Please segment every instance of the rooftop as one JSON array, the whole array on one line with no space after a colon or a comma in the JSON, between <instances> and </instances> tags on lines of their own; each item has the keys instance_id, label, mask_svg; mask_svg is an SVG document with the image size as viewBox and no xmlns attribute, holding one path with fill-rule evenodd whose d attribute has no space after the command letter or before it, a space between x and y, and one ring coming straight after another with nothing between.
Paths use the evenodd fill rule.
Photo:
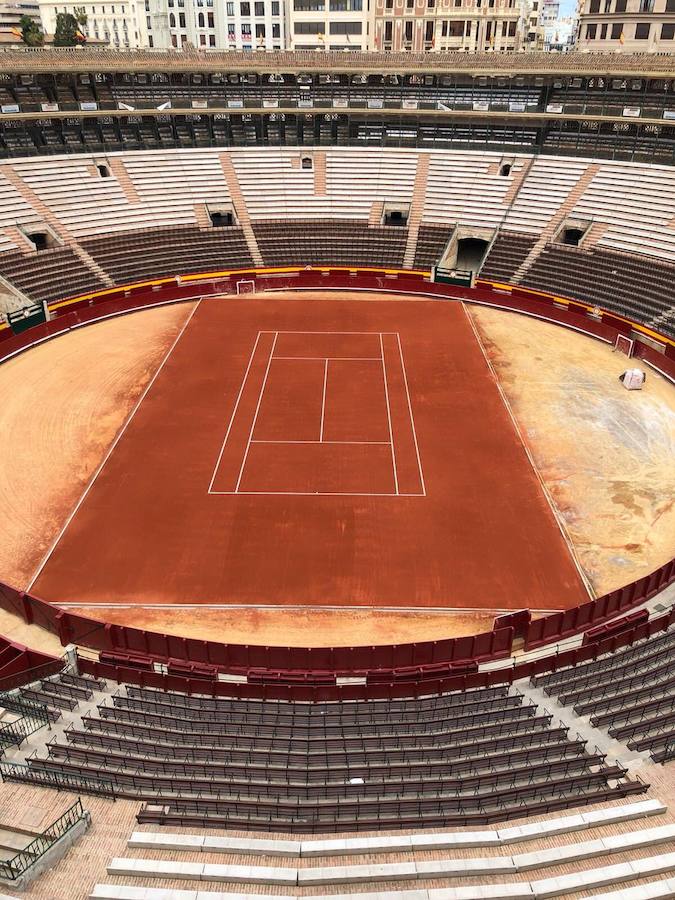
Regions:
<instances>
[{"instance_id":1,"label":"rooftop","mask_svg":"<svg viewBox=\"0 0 675 900\"><path fill-rule=\"evenodd\" d=\"M502 76L512 74L645 76L656 78L675 78L675 56L670 54L556 53L539 52L470 54L461 52L416 53L297 51L250 52L234 51L199 51L194 49L178 51L126 51L78 48L66 49L28 49L0 51L0 69L23 74L76 71L107 72L288 72L345 72L376 73L387 71L402 73L467 72L485 76Z\"/></svg>"}]
</instances>

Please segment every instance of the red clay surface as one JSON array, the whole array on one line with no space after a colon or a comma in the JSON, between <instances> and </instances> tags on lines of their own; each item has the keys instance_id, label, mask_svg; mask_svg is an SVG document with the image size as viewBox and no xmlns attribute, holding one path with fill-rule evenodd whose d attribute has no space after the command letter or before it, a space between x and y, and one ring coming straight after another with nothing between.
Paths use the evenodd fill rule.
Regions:
<instances>
[{"instance_id":1,"label":"red clay surface","mask_svg":"<svg viewBox=\"0 0 675 900\"><path fill-rule=\"evenodd\" d=\"M201 304L60 539L32 589L47 600L76 603L166 603L343 605L558 609L583 602L588 596L554 517L509 416L462 305L430 301L316 299L208 299Z\"/></svg>"}]
</instances>

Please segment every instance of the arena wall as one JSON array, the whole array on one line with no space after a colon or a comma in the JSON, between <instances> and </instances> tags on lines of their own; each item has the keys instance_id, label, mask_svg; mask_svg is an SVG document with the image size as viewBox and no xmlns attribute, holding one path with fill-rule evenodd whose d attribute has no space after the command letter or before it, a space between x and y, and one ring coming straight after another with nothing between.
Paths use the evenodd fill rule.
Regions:
<instances>
[{"instance_id":1,"label":"arena wall","mask_svg":"<svg viewBox=\"0 0 675 900\"><path fill-rule=\"evenodd\" d=\"M100 660L82 659L83 670L119 680L176 690L204 691L233 696L257 696L317 699L326 697L401 696L499 683L587 659L661 630L675 620L675 611L654 620L616 618L651 598L675 580L675 560L671 560L648 576L580 606L533 621L527 610L497 618L492 631L470 637L377 647L299 648L235 645L185 638L101 622L66 611L6 585L0 585L0 606L58 635L63 646L73 643L101 652ZM6 328L0 330L0 362L57 335L109 317L160 304L177 302L198 296L234 294L239 280L254 278L257 290L304 289L382 291L473 302L519 312L568 327L613 345L619 333L637 338L636 355L675 382L675 343L637 323L566 298L510 286L482 282L472 289L430 283L422 272L392 270L335 268L315 270L285 268L281 269L227 271L146 282L75 297L52 305L52 321L15 336ZM477 670L481 663L509 658L517 638L527 651L542 646L553 651L534 662L483 672ZM561 652L556 645L569 637L607 622L611 623L581 647ZM359 677L359 684L339 684L340 677ZM235 678L219 681L223 672Z\"/></svg>"}]
</instances>

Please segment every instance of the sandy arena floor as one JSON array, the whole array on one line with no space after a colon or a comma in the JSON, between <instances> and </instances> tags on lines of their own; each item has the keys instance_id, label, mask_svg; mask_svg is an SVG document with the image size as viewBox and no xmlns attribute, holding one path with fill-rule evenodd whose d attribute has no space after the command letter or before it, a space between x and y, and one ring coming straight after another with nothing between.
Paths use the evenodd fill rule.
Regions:
<instances>
[{"instance_id":1,"label":"sandy arena floor","mask_svg":"<svg viewBox=\"0 0 675 900\"><path fill-rule=\"evenodd\" d=\"M472 316L545 483L596 593L600 593L647 573L672 556L675 545L675 474L672 463L675 446L675 389L651 372L644 392L626 393L617 380L626 360L603 345L569 331L517 315L473 307ZM192 305L165 307L91 326L41 346L0 367L0 454L16 463L0 469L0 513L3 535L0 545L0 579L25 588L71 510L73 502L99 464L128 413L191 312ZM138 609L106 609L105 618L185 634L261 644L319 644L379 643L471 633L490 627L491 615L484 611L447 613L424 610L409 612L261 609L201 610L197 620L194 610ZM103 610L90 609L99 618Z\"/></svg>"},{"instance_id":2,"label":"sandy arena floor","mask_svg":"<svg viewBox=\"0 0 675 900\"><path fill-rule=\"evenodd\" d=\"M675 555L675 388L649 369L644 390L627 392L618 379L629 361L604 344L558 326L489 308L472 307L472 312L501 383L532 452L534 459L569 533L579 559L598 596L653 571Z\"/></svg>"}]
</instances>

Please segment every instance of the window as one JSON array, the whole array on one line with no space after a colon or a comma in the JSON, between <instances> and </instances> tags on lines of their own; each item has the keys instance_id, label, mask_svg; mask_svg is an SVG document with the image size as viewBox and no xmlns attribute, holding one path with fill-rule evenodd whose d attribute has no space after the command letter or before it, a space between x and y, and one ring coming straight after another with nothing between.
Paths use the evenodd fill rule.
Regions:
<instances>
[{"instance_id":1,"label":"window","mask_svg":"<svg viewBox=\"0 0 675 900\"><path fill-rule=\"evenodd\" d=\"M186 26L186 17L184 12L180 12L179 15L179 24L180 28L185 28Z\"/></svg>"},{"instance_id":2,"label":"window","mask_svg":"<svg viewBox=\"0 0 675 900\"><path fill-rule=\"evenodd\" d=\"M406 8L409 9L413 9L414 7L414 0L406 0Z\"/></svg>"},{"instance_id":3,"label":"window","mask_svg":"<svg viewBox=\"0 0 675 900\"><path fill-rule=\"evenodd\" d=\"M615 9L615 13L626 13L626 0L616 0Z\"/></svg>"},{"instance_id":4,"label":"window","mask_svg":"<svg viewBox=\"0 0 675 900\"><path fill-rule=\"evenodd\" d=\"M387 20L384 25L384 41L392 41L393 25L392 20Z\"/></svg>"},{"instance_id":5,"label":"window","mask_svg":"<svg viewBox=\"0 0 675 900\"><path fill-rule=\"evenodd\" d=\"M257 0L254 4L254 16L265 16L264 4L261 0Z\"/></svg>"},{"instance_id":6,"label":"window","mask_svg":"<svg viewBox=\"0 0 675 900\"><path fill-rule=\"evenodd\" d=\"M643 13L648 13L653 12L654 4L654 0L640 0L638 12Z\"/></svg>"},{"instance_id":7,"label":"window","mask_svg":"<svg viewBox=\"0 0 675 900\"><path fill-rule=\"evenodd\" d=\"M266 37L266 33L265 24L261 23L256 23L255 28L256 38L260 38L264 39Z\"/></svg>"},{"instance_id":8,"label":"window","mask_svg":"<svg viewBox=\"0 0 675 900\"><path fill-rule=\"evenodd\" d=\"M661 31L661 40L671 40L675 39L675 24L663 23Z\"/></svg>"},{"instance_id":9,"label":"window","mask_svg":"<svg viewBox=\"0 0 675 900\"><path fill-rule=\"evenodd\" d=\"M435 5L435 0L427 0L427 8L433 9Z\"/></svg>"},{"instance_id":10,"label":"window","mask_svg":"<svg viewBox=\"0 0 675 900\"><path fill-rule=\"evenodd\" d=\"M362 11L362 0L329 0L329 8L331 12L350 11Z\"/></svg>"},{"instance_id":11,"label":"window","mask_svg":"<svg viewBox=\"0 0 675 900\"><path fill-rule=\"evenodd\" d=\"M600 12L600 0L590 0L589 7L589 14L596 14Z\"/></svg>"},{"instance_id":12,"label":"window","mask_svg":"<svg viewBox=\"0 0 675 900\"><path fill-rule=\"evenodd\" d=\"M274 0L271 4L271 14L274 16L278 16L280 13L280 5L279 0Z\"/></svg>"},{"instance_id":13,"label":"window","mask_svg":"<svg viewBox=\"0 0 675 900\"><path fill-rule=\"evenodd\" d=\"M325 3L324 0L294 0L294 11L324 11L325 7Z\"/></svg>"},{"instance_id":14,"label":"window","mask_svg":"<svg viewBox=\"0 0 675 900\"><path fill-rule=\"evenodd\" d=\"M323 22L296 22L294 28L295 34L318 34L323 33Z\"/></svg>"},{"instance_id":15,"label":"window","mask_svg":"<svg viewBox=\"0 0 675 900\"><path fill-rule=\"evenodd\" d=\"M675 12L675 0L666 0L666 4L665 11L668 12Z\"/></svg>"},{"instance_id":16,"label":"window","mask_svg":"<svg viewBox=\"0 0 675 900\"><path fill-rule=\"evenodd\" d=\"M358 35L362 34L362 22L329 22L329 31L331 35Z\"/></svg>"},{"instance_id":17,"label":"window","mask_svg":"<svg viewBox=\"0 0 675 900\"><path fill-rule=\"evenodd\" d=\"M234 17L235 13L234 4L233 0L229 0L226 5L226 13L228 17Z\"/></svg>"},{"instance_id":18,"label":"window","mask_svg":"<svg viewBox=\"0 0 675 900\"><path fill-rule=\"evenodd\" d=\"M207 23L209 28L212 29L215 27L214 24L214 13L212 12L208 12L207 15Z\"/></svg>"},{"instance_id":19,"label":"window","mask_svg":"<svg viewBox=\"0 0 675 900\"><path fill-rule=\"evenodd\" d=\"M385 8L388 9L392 9L393 7L393 0L385 0Z\"/></svg>"},{"instance_id":20,"label":"window","mask_svg":"<svg viewBox=\"0 0 675 900\"><path fill-rule=\"evenodd\" d=\"M434 23L431 19L425 23L425 41L429 42L433 41L434 37Z\"/></svg>"},{"instance_id":21,"label":"window","mask_svg":"<svg viewBox=\"0 0 675 900\"><path fill-rule=\"evenodd\" d=\"M175 15L172 11L169 16L169 21L171 29L176 27L176 22Z\"/></svg>"},{"instance_id":22,"label":"window","mask_svg":"<svg viewBox=\"0 0 675 900\"><path fill-rule=\"evenodd\" d=\"M205 26L205 20L203 12L198 13L198 27L200 28L204 28Z\"/></svg>"},{"instance_id":23,"label":"window","mask_svg":"<svg viewBox=\"0 0 675 900\"><path fill-rule=\"evenodd\" d=\"M413 31L413 21L405 21L405 32L404 39L407 41L412 41Z\"/></svg>"},{"instance_id":24,"label":"window","mask_svg":"<svg viewBox=\"0 0 675 900\"><path fill-rule=\"evenodd\" d=\"M449 25L448 32L450 37L462 37L464 34L465 21L452 20L447 24Z\"/></svg>"},{"instance_id":25,"label":"window","mask_svg":"<svg viewBox=\"0 0 675 900\"><path fill-rule=\"evenodd\" d=\"M624 28L623 23L616 23L612 25L611 35L611 39L616 40L620 39L622 33Z\"/></svg>"},{"instance_id":26,"label":"window","mask_svg":"<svg viewBox=\"0 0 675 900\"><path fill-rule=\"evenodd\" d=\"M280 36L280 24L276 23L272 25L272 37L275 38L279 38Z\"/></svg>"},{"instance_id":27,"label":"window","mask_svg":"<svg viewBox=\"0 0 675 900\"><path fill-rule=\"evenodd\" d=\"M250 16L250 3L248 0L244 0L240 4L240 16Z\"/></svg>"},{"instance_id":28,"label":"window","mask_svg":"<svg viewBox=\"0 0 675 900\"><path fill-rule=\"evenodd\" d=\"M586 39L592 40L596 38L597 26L596 24L588 24L586 27Z\"/></svg>"},{"instance_id":29,"label":"window","mask_svg":"<svg viewBox=\"0 0 675 900\"><path fill-rule=\"evenodd\" d=\"M635 27L635 40L648 40L650 33L650 23L637 23Z\"/></svg>"},{"instance_id":30,"label":"window","mask_svg":"<svg viewBox=\"0 0 675 900\"><path fill-rule=\"evenodd\" d=\"M607 33L608 27L607 23L603 23L601 27L600 35L600 39L604 40L607 36Z\"/></svg>"},{"instance_id":31,"label":"window","mask_svg":"<svg viewBox=\"0 0 675 900\"><path fill-rule=\"evenodd\" d=\"M202 33L202 34L199 35L199 40L200 46L206 46L206 35Z\"/></svg>"}]
</instances>

